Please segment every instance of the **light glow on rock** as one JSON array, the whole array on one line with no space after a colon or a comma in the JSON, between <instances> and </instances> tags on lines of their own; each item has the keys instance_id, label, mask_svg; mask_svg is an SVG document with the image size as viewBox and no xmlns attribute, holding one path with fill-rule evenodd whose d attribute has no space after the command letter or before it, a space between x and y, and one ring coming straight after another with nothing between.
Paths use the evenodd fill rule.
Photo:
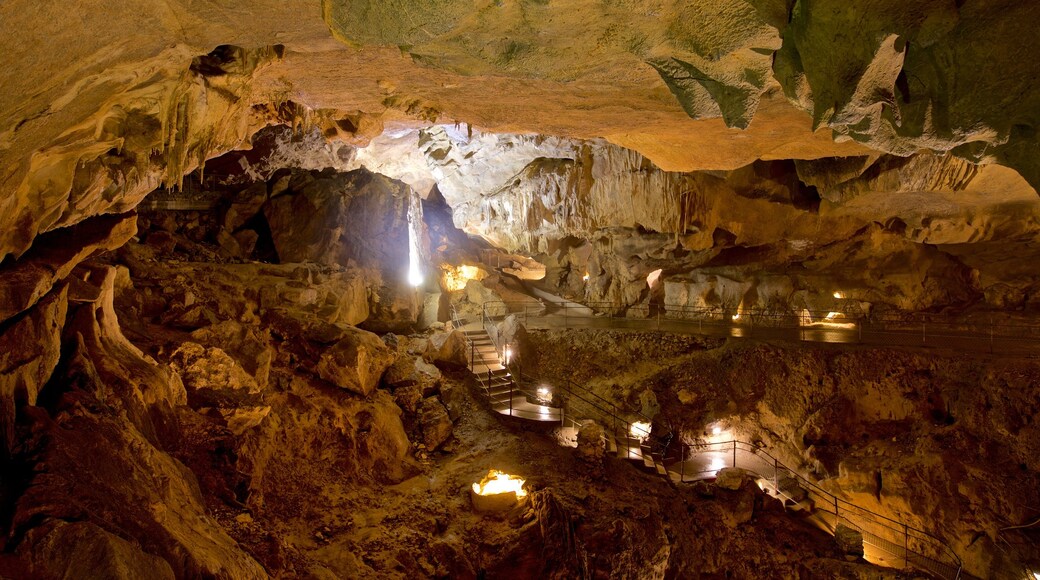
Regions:
<instances>
[{"instance_id":1,"label":"light glow on rock","mask_svg":"<svg viewBox=\"0 0 1040 580\"><path fill-rule=\"evenodd\" d=\"M630 437L645 440L650 434L651 424L647 422L633 422L629 428L629 433Z\"/></svg>"},{"instance_id":2,"label":"light glow on rock","mask_svg":"<svg viewBox=\"0 0 1040 580\"><path fill-rule=\"evenodd\" d=\"M539 401L549 403L552 399L552 394L551 389L545 386L537 388L536 394Z\"/></svg>"},{"instance_id":3,"label":"light glow on rock","mask_svg":"<svg viewBox=\"0 0 1040 580\"><path fill-rule=\"evenodd\" d=\"M474 279L480 280L483 277L481 269L476 266L468 265L462 265L455 267L448 265L442 266L443 272L443 281L446 290L451 292L465 289L467 282Z\"/></svg>"},{"instance_id":4,"label":"light glow on rock","mask_svg":"<svg viewBox=\"0 0 1040 580\"><path fill-rule=\"evenodd\" d=\"M472 489L475 494L487 496L512 492L516 494L517 500L527 496L527 491L523 489L526 480L518 476L508 474L502 471L491 469L488 474L481 482L473 484Z\"/></svg>"},{"instance_id":5,"label":"light glow on rock","mask_svg":"<svg viewBox=\"0 0 1040 580\"><path fill-rule=\"evenodd\" d=\"M646 278L647 284L649 288L653 288L658 282L660 278L662 273L662 269L658 269L651 272Z\"/></svg>"},{"instance_id":6,"label":"light glow on rock","mask_svg":"<svg viewBox=\"0 0 1040 580\"><path fill-rule=\"evenodd\" d=\"M722 458L716 457L711 459L709 466L709 471L712 471L715 475L720 470L726 467L726 462Z\"/></svg>"},{"instance_id":7,"label":"light glow on rock","mask_svg":"<svg viewBox=\"0 0 1040 580\"><path fill-rule=\"evenodd\" d=\"M804 327L820 327L833 328L852 329L857 327L856 322L847 320L842 312L829 312L823 319L817 320L813 320L811 313L806 309L802 313L799 318L800 325Z\"/></svg>"},{"instance_id":8,"label":"light glow on rock","mask_svg":"<svg viewBox=\"0 0 1040 580\"><path fill-rule=\"evenodd\" d=\"M587 272L586 272L583 277L582 280L587 283L588 282L590 278L590 274Z\"/></svg>"}]
</instances>

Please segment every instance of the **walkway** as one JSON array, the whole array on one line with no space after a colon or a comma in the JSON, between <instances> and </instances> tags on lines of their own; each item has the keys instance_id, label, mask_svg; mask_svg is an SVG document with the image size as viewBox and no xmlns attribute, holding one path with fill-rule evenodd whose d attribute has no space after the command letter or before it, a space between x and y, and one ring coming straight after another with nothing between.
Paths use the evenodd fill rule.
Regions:
<instances>
[{"instance_id":1,"label":"walkway","mask_svg":"<svg viewBox=\"0 0 1040 580\"><path fill-rule=\"evenodd\" d=\"M773 341L871 345L888 347L933 348L1017 356L1040 356L1040 326L961 325L951 322L920 322L889 319L869 320L851 320L845 323L825 322L827 312L805 313L816 322L803 325L797 316L779 316L758 311L747 311L734 321L712 309L674 309L652 317L623 316L594 311L586 306L574 307L570 303L545 305L526 302L493 302L486 305L493 312L507 311L518 316L525 327L532 329L597 329L645 332L652 331L725 338L750 338Z\"/></svg>"},{"instance_id":2,"label":"walkway","mask_svg":"<svg viewBox=\"0 0 1040 580\"><path fill-rule=\"evenodd\" d=\"M740 467L752 475L761 489L783 501L788 510L830 534L841 524L863 534L865 559L879 565L923 570L942 578L964 578L959 558L944 542L920 530L859 507L829 493L781 463L761 447L737 441L691 446L680 442L671 446L651 443L651 419L624 410L573 382L554 380L554 395L542 391L537 380L517 374L508 366L509 345L498 344L495 320L506 316L487 316L488 311L507 312L506 303L487 303L480 321L461 320L454 312L453 323L466 337L469 366L486 396L492 411L518 419L559 424L558 437L562 445L576 446L576 433L586 420L594 420L605 427L607 451L622 459L633 461L677 484L713 479L723 467ZM757 338L791 339L794 331L798 340L822 340L828 342L857 342L870 335L857 328L757 328L719 321L615 318L593 315L586 307L581 315L570 316L579 309L557 304L563 314L546 314L543 307L523 303L517 314L531 328L599 328L615 330L653 330L713 336L738 336L753 335Z\"/></svg>"}]
</instances>

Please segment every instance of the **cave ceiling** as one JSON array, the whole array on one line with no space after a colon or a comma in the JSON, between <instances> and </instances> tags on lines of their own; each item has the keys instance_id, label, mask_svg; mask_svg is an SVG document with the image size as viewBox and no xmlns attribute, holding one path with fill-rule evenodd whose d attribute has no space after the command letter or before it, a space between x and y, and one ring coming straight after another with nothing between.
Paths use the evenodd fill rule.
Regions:
<instances>
[{"instance_id":1,"label":"cave ceiling","mask_svg":"<svg viewBox=\"0 0 1040 580\"><path fill-rule=\"evenodd\" d=\"M922 151L1010 169L989 171L977 197L991 203L1020 203L1040 180L1035 128L1040 94L1034 87L1040 55L1035 4L1009 1L842 1L724 0L673 2L506 0L482 1L168 2L78 3L72 8L15 0L0 5L8 63L0 73L0 256L23 254L38 234L74 224L93 215L128 211L161 183L170 183L225 151L249 146L250 137L263 126L277 122L321 126L327 137L362 146L385 131L457 123L487 133L533 134L599 141L634 150L664 171L735 170L756 161L916 155ZM941 197L884 199L884 184L877 185L880 204L963 212L973 204ZM861 200L843 211L869 214L874 206Z\"/></svg>"}]
</instances>

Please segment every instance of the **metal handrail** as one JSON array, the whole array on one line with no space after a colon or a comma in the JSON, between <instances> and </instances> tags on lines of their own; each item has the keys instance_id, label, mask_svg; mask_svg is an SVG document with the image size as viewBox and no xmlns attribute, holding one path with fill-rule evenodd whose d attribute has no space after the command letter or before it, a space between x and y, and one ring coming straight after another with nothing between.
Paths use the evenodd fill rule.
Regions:
<instances>
[{"instance_id":1,"label":"metal handrail","mask_svg":"<svg viewBox=\"0 0 1040 580\"><path fill-rule=\"evenodd\" d=\"M618 435L618 425L625 425L624 437L630 437L631 427L634 422L622 417L622 413L618 406L611 401L581 386L569 379L564 378L565 384L560 385L554 380L555 386L560 386L571 396L576 398L597 410L603 416L599 418L603 422L610 422L615 435ZM524 381L539 382L537 378L524 374L514 358L508 366L518 385L518 390L526 396L538 398L537 390L532 390L524 387ZM489 315L485 304L482 310L482 326L488 331L487 325L491 323L495 317ZM499 344L497 333L487 332L499 352L505 345ZM639 421L651 424L651 419L638 412L632 412L627 414L637 416ZM577 424L566 412L563 420L569 419ZM583 395L587 395L599 402L591 401Z\"/></svg>"},{"instance_id":2,"label":"metal handrail","mask_svg":"<svg viewBox=\"0 0 1040 580\"><path fill-rule=\"evenodd\" d=\"M834 514L836 527L841 521L844 507L844 521L872 540L867 542L896 556L900 555L890 547L893 543L865 529L873 522L890 534L903 539L902 554L905 565L911 565L910 552L955 571L952 577L959 578L963 568L960 558L943 540L929 533L842 499L802 476L781 462L762 447L749 443L733 440L722 444L731 446L733 451L733 463L736 467L738 446L743 446L756 455L762 455L772 460L776 490L779 495L779 470L784 470L797 480L809 496L814 494L825 499L820 511ZM616 434L618 423L626 425L626 437L630 434L631 422L620 417L616 405L566 378L564 388L569 394L590 405L609 418ZM703 452L704 447L716 445L712 443L692 445L680 441L679 460L683 465L692 452ZM481 323L484 328L495 319L505 316L492 316L488 311L488 306L503 305L508 313L510 302L485 302L482 306ZM914 536L915 544L930 544L943 559L950 559L946 562L934 560L932 556L911 549L911 532ZM607 410L583 397L582 393L590 395L602 401L614 411ZM669 456L666 448L659 452L662 463L675 460L675 456ZM754 324L756 313L741 311L741 319L747 314L750 324ZM488 332L497 350L502 346L498 344L497 333ZM852 520L857 512L865 515L858 516L861 520L869 518L870 522L858 522ZM717 311L709 309L688 309L699 312L710 312L717 315ZM514 375L523 380L532 378L519 372ZM685 482L685 470L680 471L680 483ZM573 305L574 308L595 308L589 305ZM525 316L528 303L519 303L525 307ZM825 508L833 506L833 513ZM573 307L563 303L562 308Z\"/></svg>"},{"instance_id":3,"label":"metal handrail","mask_svg":"<svg viewBox=\"0 0 1040 580\"><path fill-rule=\"evenodd\" d=\"M1040 343L1040 325L958 319L947 315L924 313L858 313L845 310L817 310L803 309L795 311L756 307L744 309L718 307L668 306L655 306L652 314L648 307L644 313L631 309L647 305L620 307L616 304L604 302L575 303L566 301L552 302L548 306L526 302L488 301L483 304L482 316L487 317L490 308L523 315L525 319L561 317L569 327L571 320L610 318L631 321L657 321L658 327L663 322L686 322L698 325L698 329L745 328L750 334L756 327L777 330L836 330L855 331L861 341L865 332L876 339L886 336L912 336L919 333L922 344L931 340L953 338L978 338L989 342L990 351L994 349L994 340L1033 344ZM845 328L833 328L835 322L850 324ZM547 308L557 309L558 313L545 312ZM532 306L537 306L537 312L532 312Z\"/></svg>"},{"instance_id":4,"label":"metal handrail","mask_svg":"<svg viewBox=\"0 0 1040 580\"><path fill-rule=\"evenodd\" d=\"M935 561L939 564L956 570L953 577L959 577L962 569L962 563L959 557L945 541L925 531L849 502L824 489L796 472L767 451L763 446L737 440L720 442L694 444L680 443L679 460L683 462L699 453L709 452L706 448L715 447L717 451L728 452L732 449L733 457L733 466L737 468L737 450L743 450L764 458L764 464L772 467L774 475L774 488L779 496L782 492L779 487L779 474L782 469L796 479L807 495L816 495L823 499L823 502L814 502L814 509L835 515L835 527L844 520L865 534L871 533L864 529L862 522L858 524L853 518L864 519L869 518L894 536L901 536L904 541L902 554L893 551L886 546L871 544L896 556L902 555L905 559L911 553L931 559L935 558L910 548L911 536L917 543L926 542L936 549L936 553L948 561ZM685 482L686 473L684 469L680 474L680 482ZM665 461L675 460L675 455L665 456ZM711 468L703 473L717 471ZM744 468L757 474L756 470Z\"/></svg>"}]
</instances>

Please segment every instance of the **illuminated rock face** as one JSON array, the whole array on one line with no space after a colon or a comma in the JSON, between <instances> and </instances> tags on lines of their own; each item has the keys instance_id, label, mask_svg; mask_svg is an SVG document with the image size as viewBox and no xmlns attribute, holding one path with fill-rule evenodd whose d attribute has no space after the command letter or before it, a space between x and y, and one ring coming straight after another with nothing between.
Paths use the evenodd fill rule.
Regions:
<instances>
[{"instance_id":1,"label":"illuminated rock face","mask_svg":"<svg viewBox=\"0 0 1040 580\"><path fill-rule=\"evenodd\" d=\"M0 398L1 458L17 457L28 492L6 503L12 551L36 574L81 576L79 554L103 552L110 567L170 576L264 577L259 558L283 575L323 574L302 567L276 535L244 551L229 534L246 521L213 520L206 502L249 508L259 518L340 493L342 482L398 483L414 473L405 421L420 420L427 448L443 446L462 410L446 393L420 400L377 388L393 354L371 332L410 328L421 304L405 283L410 186L425 199L445 198L457 226L503 249L532 255L545 265L546 283L560 293L642 311L652 304L823 307L838 288L851 300L910 310L979 304L1011 309L1035 306L1040 292L1034 240L1040 228L1037 125L1040 4L1007 0L962 2L718 0L633 2L264 0L241 6L143 2L54 4L7 0L0 7L7 66L0 70ZM314 142L338 141L302 167L320 170L325 160L344 173L261 183L230 203L212 252L188 236L147 230L137 244L135 207L161 183L170 186L225 151L248 147L258 129L287 123ZM459 336L431 339L430 359L461 365L464 347ZM671 557L663 551L633 558L628 575L664 575ZM846 486L869 496L868 468L847 462ZM205 360L166 361L185 343L201 348ZM368 565L337 556L340 576L363 576ZM909 405L890 397L871 411L906 414ZM994 551L966 534L963 547L982 559ZM264 253L306 265L240 263ZM923 490L916 482L886 475L887 486ZM482 300L496 295L472 280L467 293ZM1032 433L1018 416L1001 429ZM980 434L993 422L976 414L969 419ZM561 506L545 499L538 511L565 515ZM301 516L297 512L266 522L274 529ZM259 215L267 222L266 238L248 224ZM701 573L705 558L691 558L690 573ZM921 491L918 506L944 494ZM938 442L919 456L940 456ZM311 542L314 529L292 531ZM1033 459L1015 461L1035 473ZM215 381L244 388L208 388Z\"/></svg>"},{"instance_id":2,"label":"illuminated rock face","mask_svg":"<svg viewBox=\"0 0 1040 580\"><path fill-rule=\"evenodd\" d=\"M601 138L630 147L667 170L732 170L758 159L806 159L869 154L870 149L904 156L923 148L1012 167L1037 184L1035 117L1039 98L1032 87L1040 45L1029 24L1037 19L1035 4L1008 2L904 4L893 0L873 0L850 8L837 0L794 3L734 0L687 3L506 2L489 4L404 2L388 7L366 0L262 2L232 13L174 2L157 11L129 6L79 5L80 26L68 28L55 10L22 0L4 5L5 45L15 57L0 78L8 95L0 109L0 256L25 252L37 234L73 224L95 214L129 210L161 180L170 183L215 154L242 145L257 128L276 120L315 125L328 136L365 143L386 126L456 120L490 130ZM134 31L126 38L96 33L103 30Z\"/></svg>"}]
</instances>

